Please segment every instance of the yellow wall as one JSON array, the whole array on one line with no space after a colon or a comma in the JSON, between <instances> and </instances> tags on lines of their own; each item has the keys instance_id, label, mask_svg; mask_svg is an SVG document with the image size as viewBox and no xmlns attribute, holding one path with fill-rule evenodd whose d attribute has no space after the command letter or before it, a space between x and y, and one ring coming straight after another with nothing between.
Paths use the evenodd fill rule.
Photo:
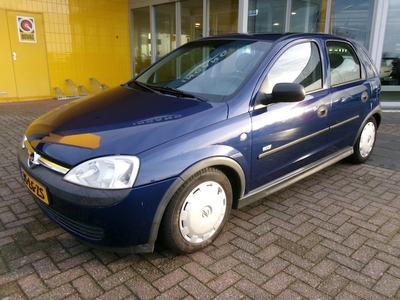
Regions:
<instances>
[{"instance_id":1,"label":"yellow wall","mask_svg":"<svg viewBox=\"0 0 400 300\"><path fill-rule=\"evenodd\" d=\"M65 82L66 79L71 79L77 86L84 85L90 92L94 91L88 79L94 77L100 82L112 87L127 81L131 76L131 69L129 35L128 6L127 0L6 0L0 0L0 10L29 13L39 13L43 15L48 67L51 88L48 96L43 98L51 98L56 96L53 90L54 87L59 87L66 95L71 95ZM13 98L8 99L1 96L0 101L15 101L28 99ZM15 75L10 73L10 77Z\"/></svg>"}]
</instances>

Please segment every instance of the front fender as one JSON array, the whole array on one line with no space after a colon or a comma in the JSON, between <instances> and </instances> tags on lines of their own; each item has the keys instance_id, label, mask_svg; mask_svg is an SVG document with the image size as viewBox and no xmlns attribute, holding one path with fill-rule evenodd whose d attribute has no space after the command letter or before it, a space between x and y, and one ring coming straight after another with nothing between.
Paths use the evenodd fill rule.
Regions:
<instances>
[{"instance_id":1,"label":"front fender","mask_svg":"<svg viewBox=\"0 0 400 300\"><path fill-rule=\"evenodd\" d=\"M249 174L250 170L251 144L252 137L251 130L251 120L249 114L244 114L209 126L180 137L138 154L140 161L140 170L135 183L136 187L180 176L190 167L198 163L214 157L225 157L230 158L238 163L245 174Z\"/></svg>"}]
</instances>

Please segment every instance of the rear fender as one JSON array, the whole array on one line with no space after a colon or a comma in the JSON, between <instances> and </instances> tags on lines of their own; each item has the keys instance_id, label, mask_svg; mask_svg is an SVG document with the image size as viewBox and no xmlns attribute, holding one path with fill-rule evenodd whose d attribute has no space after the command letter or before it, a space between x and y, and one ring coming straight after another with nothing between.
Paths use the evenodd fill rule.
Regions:
<instances>
[{"instance_id":1,"label":"rear fender","mask_svg":"<svg viewBox=\"0 0 400 300\"><path fill-rule=\"evenodd\" d=\"M374 117L376 121L377 125L378 129L379 128L381 121L381 115L382 109L380 105L377 106L377 107L368 114L362 123L353 141L352 146L353 146L356 144L357 140L361 133L367 121L370 117Z\"/></svg>"}]
</instances>

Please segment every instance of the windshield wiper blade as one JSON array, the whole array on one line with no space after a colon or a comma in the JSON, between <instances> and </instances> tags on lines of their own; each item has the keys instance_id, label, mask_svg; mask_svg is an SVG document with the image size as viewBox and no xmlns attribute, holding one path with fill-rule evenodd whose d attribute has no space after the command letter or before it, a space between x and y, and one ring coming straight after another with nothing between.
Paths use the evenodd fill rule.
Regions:
<instances>
[{"instance_id":1,"label":"windshield wiper blade","mask_svg":"<svg viewBox=\"0 0 400 300\"><path fill-rule=\"evenodd\" d=\"M148 85L139 81L135 80L129 83L129 87L132 83L139 85L139 86L152 92L160 95L163 94L170 94L175 96L180 97L192 98L197 100L206 102L206 99L204 99L200 97L185 91L171 87L166 86L166 87Z\"/></svg>"},{"instance_id":2,"label":"windshield wiper blade","mask_svg":"<svg viewBox=\"0 0 400 300\"><path fill-rule=\"evenodd\" d=\"M133 83L139 85L139 86L152 92L158 94L162 94L162 93L147 85L139 81L135 80L130 83Z\"/></svg>"},{"instance_id":3,"label":"windshield wiper blade","mask_svg":"<svg viewBox=\"0 0 400 300\"><path fill-rule=\"evenodd\" d=\"M165 87L153 87L155 86L151 87L156 90L167 94L171 94L177 96L177 97L181 97L192 98L201 101L206 101L205 99L188 92L182 90L167 86Z\"/></svg>"}]
</instances>

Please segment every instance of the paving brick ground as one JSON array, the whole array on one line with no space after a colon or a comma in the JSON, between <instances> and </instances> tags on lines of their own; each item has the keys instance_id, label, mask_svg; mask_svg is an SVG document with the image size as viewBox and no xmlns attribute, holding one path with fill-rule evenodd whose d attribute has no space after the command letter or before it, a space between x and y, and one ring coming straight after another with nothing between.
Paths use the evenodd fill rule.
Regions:
<instances>
[{"instance_id":1,"label":"paving brick ground","mask_svg":"<svg viewBox=\"0 0 400 300\"><path fill-rule=\"evenodd\" d=\"M176 255L158 245L154 253L141 255L125 255L101 252L84 245L53 223L42 214L21 182L16 157L16 147L20 144L23 131L33 119L52 108L66 102L50 100L32 102L0 104L0 299L236 299L400 299L400 172L398 161L400 150L400 112L389 112L379 132L379 139L371 161L363 165L352 165L341 162L257 203L233 212L225 231L211 247L192 255Z\"/></svg>"}]
</instances>

